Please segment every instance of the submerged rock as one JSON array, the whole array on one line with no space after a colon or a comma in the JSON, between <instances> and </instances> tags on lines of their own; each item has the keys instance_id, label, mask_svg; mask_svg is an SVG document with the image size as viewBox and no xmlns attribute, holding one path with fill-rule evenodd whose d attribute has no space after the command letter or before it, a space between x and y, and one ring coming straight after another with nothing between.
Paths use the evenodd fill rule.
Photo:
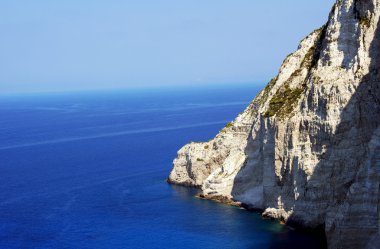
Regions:
<instances>
[{"instance_id":1,"label":"submerged rock","mask_svg":"<svg viewBox=\"0 0 380 249\"><path fill-rule=\"evenodd\" d=\"M205 198L234 203L240 203L264 211L264 215L309 228L324 226L329 248L380 248L380 152L380 0L338 0L331 11L328 21L323 27L314 31L301 42L297 50L285 59L278 74L240 115L209 142L187 144L179 151L168 180L172 183L200 187Z\"/></svg>"}]
</instances>

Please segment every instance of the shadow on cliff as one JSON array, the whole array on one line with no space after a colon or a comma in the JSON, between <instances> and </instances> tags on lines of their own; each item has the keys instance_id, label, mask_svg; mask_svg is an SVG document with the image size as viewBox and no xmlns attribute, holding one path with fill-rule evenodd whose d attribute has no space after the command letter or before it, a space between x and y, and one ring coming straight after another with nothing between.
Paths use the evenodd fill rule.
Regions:
<instances>
[{"instance_id":1,"label":"shadow on cliff","mask_svg":"<svg viewBox=\"0 0 380 249\"><path fill-rule=\"evenodd\" d=\"M369 49L369 56L371 60L369 67L369 73L363 77L357 88L348 103L341 112L340 121L334 133L326 142L326 151L322 154L319 162L315 167L314 172L304 187L304 192L299 201L311 204L318 203L315 208L304 210L305 205L299 206L295 203L295 214L289 218L289 222L302 225L303 217L296 216L302 208L302 213L314 218L314 224L319 224L325 226L325 221L329 219L329 224L325 227L327 239L331 248L365 248L367 241L378 231L379 217L377 210L380 174L368 171L380 166L372 163L367 170L365 162L368 157L370 141L380 124L380 21L376 25L374 38ZM326 210L321 214L316 216L317 210ZM366 204L370 207L375 212L365 209ZM367 178L371 178L375 182L371 185ZM316 144L321 142L315 139ZM321 137L320 133L315 138ZM339 88L336 93L339 94Z\"/></svg>"},{"instance_id":2,"label":"shadow on cliff","mask_svg":"<svg viewBox=\"0 0 380 249\"><path fill-rule=\"evenodd\" d=\"M253 139L251 133L248 139L248 145L246 149L246 155L254 155L260 160L264 160L264 154L267 161L261 161L262 166L255 165L248 156L246 164L236 176L232 196L239 196L249 187L262 185L264 180L264 188L262 192L268 202L262 207L275 207L279 198L285 201L284 194L294 195L294 186L299 192L299 200L283 203L285 211L294 208L294 213L289 217L288 222L291 226L310 227L325 227L329 248L365 248L367 242L377 231L377 227L380 223L379 218L378 208L374 207L372 213L361 214L351 208L352 204L360 207L377 205L379 196L379 173L379 164L370 165L374 172L364 168L364 162L368 155L368 145L375 132L379 128L380 120L380 26L377 22L375 36L369 49L369 54L371 61L368 74L363 77L360 83L348 103L341 111L340 122L334 132L328 131L323 126L317 134L311 130L309 125L300 126L310 134L310 140L313 144L312 153L319 155L319 163L315 166L313 175L308 179L299 166L297 158L292 162L291 168L286 166L289 162L283 162L282 173L284 178L280 180L276 178L275 174L266 175L264 167L271 167L273 172L275 160L275 142L278 131L266 132L262 127L257 138ZM350 194L353 188L353 184L363 185L363 189L355 194ZM369 176L375 182L370 186L362 179ZM250 186L244 185L244 180L253 177L253 182ZM358 215L359 219L354 219L349 215ZM287 141L286 146L292 147L291 141ZM339 97L339 88L335 89L338 99ZM264 137L268 134L273 134L273 137ZM279 248L277 244L270 248ZM330 224L325 225L326 218ZM364 175L359 178L359 172ZM321 149L323 144L326 149ZM306 216L308 221L304 223ZM263 144L264 138L267 142ZM298 182L296 187L294 181Z\"/></svg>"}]
</instances>

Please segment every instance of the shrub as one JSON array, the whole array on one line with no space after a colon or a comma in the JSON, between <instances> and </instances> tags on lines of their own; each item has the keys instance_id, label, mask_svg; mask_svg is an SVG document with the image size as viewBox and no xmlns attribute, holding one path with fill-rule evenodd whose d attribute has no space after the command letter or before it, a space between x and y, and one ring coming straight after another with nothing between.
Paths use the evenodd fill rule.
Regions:
<instances>
[{"instance_id":1,"label":"shrub","mask_svg":"<svg viewBox=\"0 0 380 249\"><path fill-rule=\"evenodd\" d=\"M225 128L229 128L233 126L232 122L228 122L230 123L226 124Z\"/></svg>"}]
</instances>

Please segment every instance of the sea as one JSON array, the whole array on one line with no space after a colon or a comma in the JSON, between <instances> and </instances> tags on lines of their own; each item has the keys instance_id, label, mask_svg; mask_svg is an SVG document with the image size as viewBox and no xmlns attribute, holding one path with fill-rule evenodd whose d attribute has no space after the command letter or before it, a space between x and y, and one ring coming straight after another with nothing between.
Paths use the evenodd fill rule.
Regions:
<instances>
[{"instance_id":1,"label":"sea","mask_svg":"<svg viewBox=\"0 0 380 249\"><path fill-rule=\"evenodd\" d=\"M293 229L273 220L262 218L259 213L196 198L197 189L168 185L166 180L177 152L183 145L191 141L206 141L213 138L220 130L248 105L264 86L259 84L229 84L223 85L188 87L170 87L139 89L17 94L0 94L0 248L90 248L116 249L121 248L146 249L150 248L229 249L325 248L325 239L321 235Z\"/></svg>"}]
</instances>

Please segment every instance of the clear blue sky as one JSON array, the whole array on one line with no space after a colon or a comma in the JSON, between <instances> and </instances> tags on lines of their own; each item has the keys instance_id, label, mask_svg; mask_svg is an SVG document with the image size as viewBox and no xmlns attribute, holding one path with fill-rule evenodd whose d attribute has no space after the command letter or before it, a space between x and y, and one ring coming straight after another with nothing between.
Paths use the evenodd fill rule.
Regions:
<instances>
[{"instance_id":1,"label":"clear blue sky","mask_svg":"<svg viewBox=\"0 0 380 249\"><path fill-rule=\"evenodd\" d=\"M0 5L0 92L48 91L171 85L258 82L266 81L276 74L282 61L287 54L295 50L300 40L310 32L324 23L333 4L334 0L279 0L265 1L243 0L68 0L61 1L41 0L1 0Z\"/></svg>"}]
</instances>

